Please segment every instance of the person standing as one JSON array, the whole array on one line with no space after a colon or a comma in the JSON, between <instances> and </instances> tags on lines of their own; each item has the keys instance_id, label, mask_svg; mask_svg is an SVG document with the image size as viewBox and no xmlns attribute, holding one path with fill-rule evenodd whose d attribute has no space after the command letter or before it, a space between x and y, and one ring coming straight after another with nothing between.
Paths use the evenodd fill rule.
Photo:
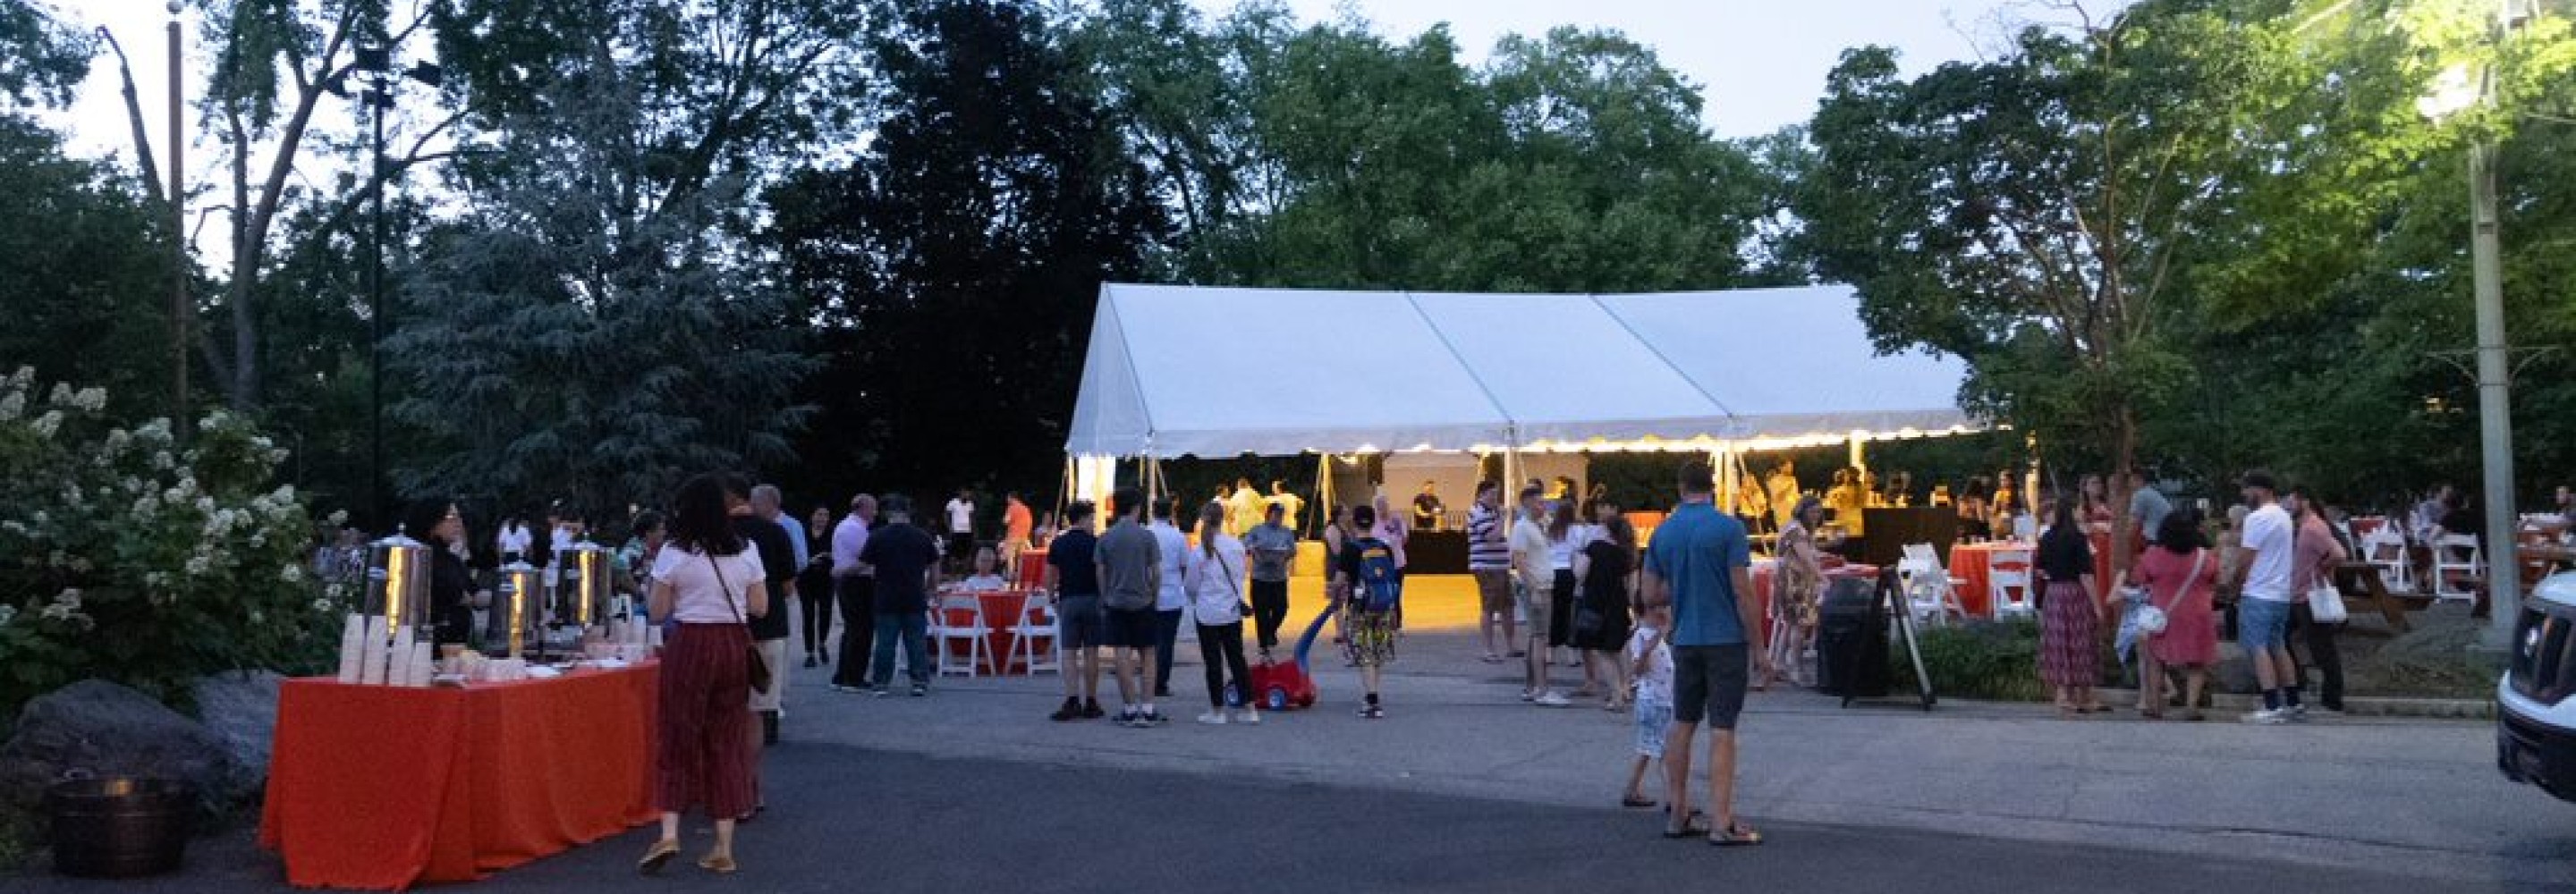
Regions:
<instances>
[{"instance_id":1,"label":"person standing","mask_svg":"<svg viewBox=\"0 0 2576 894\"><path fill-rule=\"evenodd\" d=\"M827 508L818 506L812 514L804 539L806 560L795 582L806 656L803 667L811 669L829 661L828 645L836 594L833 576L832 519Z\"/></svg>"},{"instance_id":2,"label":"person standing","mask_svg":"<svg viewBox=\"0 0 2576 894\"><path fill-rule=\"evenodd\" d=\"M1232 495L1226 499L1230 511L1229 532L1240 535L1261 523L1268 502L1253 486L1248 478L1238 478ZM1121 505L1122 515L1125 507Z\"/></svg>"},{"instance_id":3,"label":"person standing","mask_svg":"<svg viewBox=\"0 0 2576 894\"><path fill-rule=\"evenodd\" d=\"M1271 484L1271 492L1265 512L1270 505L1280 508L1284 513L1285 522L1294 530L1302 516L1302 511L1305 504L1303 499L1288 489L1283 480L1274 480Z\"/></svg>"},{"instance_id":4,"label":"person standing","mask_svg":"<svg viewBox=\"0 0 2576 894\"><path fill-rule=\"evenodd\" d=\"M496 547L503 564L526 561L531 557L533 538L524 518L514 515L504 521L496 538Z\"/></svg>"},{"instance_id":5,"label":"person standing","mask_svg":"<svg viewBox=\"0 0 2576 894\"><path fill-rule=\"evenodd\" d=\"M2154 545L2160 542L2164 520L2172 511L2171 504L2164 495L2153 487L2143 472L2133 471L2128 473L2127 482L2132 489L2128 512L2131 522L2137 526L2143 545Z\"/></svg>"},{"instance_id":6,"label":"person standing","mask_svg":"<svg viewBox=\"0 0 2576 894\"><path fill-rule=\"evenodd\" d=\"M794 579L801 564L796 561L794 541L791 533L763 514L764 505L774 510L774 504L763 504L759 495L763 492L738 475L721 475L726 491L726 510L738 536L757 550L764 569L764 592L776 596L782 603L793 597ZM752 639L773 674L774 684L765 692L751 692L750 705L759 722L750 756L754 769L756 793L761 745L775 743L787 676L786 660L789 629L787 611L768 612L748 622ZM767 491L775 498L775 488Z\"/></svg>"},{"instance_id":7,"label":"person standing","mask_svg":"<svg viewBox=\"0 0 2576 894\"><path fill-rule=\"evenodd\" d=\"M2186 675L2184 719L2198 721L2202 716L2198 708L2208 668L2216 662L2216 618L2212 602L2219 575L2219 561L2205 545L2195 512L2167 512L2153 548L2140 556L2134 572L2149 601L2167 616L2164 630L2149 634L2142 654L2138 711L2149 719L2160 719L2169 692L2163 670L2167 668L2179 669Z\"/></svg>"},{"instance_id":8,"label":"person standing","mask_svg":"<svg viewBox=\"0 0 2576 894\"><path fill-rule=\"evenodd\" d=\"M1436 531L1442 528L1446 509L1437 493L1435 481L1425 480L1416 496L1412 499L1412 529L1422 531Z\"/></svg>"},{"instance_id":9,"label":"person standing","mask_svg":"<svg viewBox=\"0 0 2576 894\"><path fill-rule=\"evenodd\" d=\"M1650 808L1658 805L1642 791L1646 772L1651 763L1663 760L1675 713L1673 697L1674 672L1673 654L1664 632L1669 629L1668 609L1651 609L1624 645L1623 676L1634 676L1634 757L1621 806L1632 808Z\"/></svg>"},{"instance_id":10,"label":"person standing","mask_svg":"<svg viewBox=\"0 0 2576 894\"><path fill-rule=\"evenodd\" d=\"M874 497L863 493L853 497L849 514L835 527L833 543L835 595L842 616L841 663L836 665L831 688L838 692L854 694L869 690L874 636L876 578L874 570L861 558L872 532L878 505Z\"/></svg>"},{"instance_id":11,"label":"person standing","mask_svg":"<svg viewBox=\"0 0 2576 894\"><path fill-rule=\"evenodd\" d=\"M1060 674L1065 691L1064 704L1049 717L1056 722L1101 718L1104 714L1097 697L1101 673L1098 648L1102 644L1104 619L1096 551L1098 537L1092 532L1094 508L1088 501L1075 501L1066 509L1064 530L1053 538L1047 560L1046 589L1055 595L1058 621L1057 647L1062 666Z\"/></svg>"},{"instance_id":12,"label":"person standing","mask_svg":"<svg viewBox=\"0 0 2576 894\"><path fill-rule=\"evenodd\" d=\"M1767 499L1773 514L1774 530L1785 529L1798 502L1801 490L1792 461L1784 459L1775 469L1766 483Z\"/></svg>"},{"instance_id":13,"label":"person standing","mask_svg":"<svg viewBox=\"0 0 2576 894\"><path fill-rule=\"evenodd\" d=\"M1579 582L1575 569L1575 557L1589 538L1589 526L1579 523L1572 502L1548 501L1542 508L1546 538L1550 613L1548 630L1549 662L1551 666L1576 663L1573 630ZM1588 662L1584 662L1584 685L1576 694L1587 697L1596 694L1599 685Z\"/></svg>"},{"instance_id":14,"label":"person standing","mask_svg":"<svg viewBox=\"0 0 2576 894\"><path fill-rule=\"evenodd\" d=\"M700 475L683 484L675 498L671 541L656 559L648 605L652 620L676 624L662 652L658 686L654 800L660 815L660 836L637 866L644 874L658 873L680 850L680 818L687 809L703 806L714 822L715 846L698 864L713 873L732 873L738 868L732 854L736 822L756 804L748 746L755 732L749 707L751 689L745 655L751 641L746 622L769 613L766 574L757 551L742 540L728 517L726 487L716 475Z\"/></svg>"},{"instance_id":15,"label":"person standing","mask_svg":"<svg viewBox=\"0 0 2576 894\"><path fill-rule=\"evenodd\" d=\"M755 515L776 525L785 531L793 548L794 568L801 569L810 560L805 527L796 517L783 511L783 496L779 488L770 484L761 484L752 488L750 498Z\"/></svg>"},{"instance_id":16,"label":"person standing","mask_svg":"<svg viewBox=\"0 0 2576 894\"><path fill-rule=\"evenodd\" d=\"M1018 555L1033 546L1033 519L1031 510L1017 491L1006 494L1006 505L1004 515L1004 537L1000 551L1002 567L1016 573Z\"/></svg>"},{"instance_id":17,"label":"person standing","mask_svg":"<svg viewBox=\"0 0 2576 894\"><path fill-rule=\"evenodd\" d=\"M1284 509L1274 505L1266 514L1264 523L1247 533L1241 542L1251 556L1250 597L1258 648L1263 662L1271 662L1271 651L1278 643L1278 633L1288 613L1288 586L1294 568L1297 540L1294 530L1284 524ZM1222 511L1221 504L1210 503L1210 507ZM1223 527L1221 514L1218 528Z\"/></svg>"},{"instance_id":18,"label":"person standing","mask_svg":"<svg viewBox=\"0 0 2576 894\"><path fill-rule=\"evenodd\" d=\"M1111 497L1117 520L1096 545L1105 634L1122 703L1118 724L1138 728L1163 725L1166 721L1155 708L1151 689L1156 626L1155 607L1159 599L1162 562L1158 538L1145 527L1147 508L1142 490L1130 487L1116 490Z\"/></svg>"},{"instance_id":19,"label":"person standing","mask_svg":"<svg viewBox=\"0 0 2576 894\"><path fill-rule=\"evenodd\" d=\"M1399 588L1408 565L1407 545L1410 537L1410 529L1402 516L1391 511L1390 503L1384 495L1375 496L1372 504L1377 520L1374 526L1368 529L1368 533L1384 542L1391 549ZM1392 621L1395 629L1401 633L1403 618L1400 602L1393 611Z\"/></svg>"},{"instance_id":20,"label":"person standing","mask_svg":"<svg viewBox=\"0 0 2576 894\"><path fill-rule=\"evenodd\" d=\"M1175 524L1176 498L1164 497L1154 503L1154 519L1148 530L1156 539L1160 564L1159 583L1155 607L1155 657L1151 681L1153 695L1158 698L1171 698L1170 680L1178 632L1190 601L1185 575L1189 545L1188 539Z\"/></svg>"},{"instance_id":21,"label":"person standing","mask_svg":"<svg viewBox=\"0 0 2576 894\"><path fill-rule=\"evenodd\" d=\"M1510 549L1504 535L1499 512L1500 483L1489 480L1480 482L1468 514L1469 569L1479 592L1479 622L1485 650L1482 660L1490 665L1506 661L1505 650L1515 648L1518 640L1510 578ZM1511 657L1519 657L1521 653L1512 650Z\"/></svg>"},{"instance_id":22,"label":"person standing","mask_svg":"<svg viewBox=\"0 0 2576 894\"><path fill-rule=\"evenodd\" d=\"M971 489L961 487L945 507L945 535L943 555L946 563L962 567L971 559L975 548L974 527L974 514L976 508Z\"/></svg>"},{"instance_id":23,"label":"person standing","mask_svg":"<svg viewBox=\"0 0 2576 894\"><path fill-rule=\"evenodd\" d=\"M1376 507L1364 504L1351 510L1354 531L1361 532L1346 542L1339 557L1334 577L1340 582L1350 620L1344 650L1349 663L1360 670L1365 697L1358 715L1364 719L1383 719L1381 688L1383 666L1393 658L1395 640L1393 618L1401 601L1402 578L1396 571L1391 545L1365 532L1376 529Z\"/></svg>"},{"instance_id":24,"label":"person standing","mask_svg":"<svg viewBox=\"0 0 2576 894\"><path fill-rule=\"evenodd\" d=\"M1547 668L1554 614L1556 574L1551 559L1551 544L1548 532L1548 502L1543 499L1544 490L1534 485L1520 491L1519 516L1508 535L1515 586L1530 627L1525 656L1526 684L1521 701L1547 707L1565 707L1571 701L1553 689Z\"/></svg>"},{"instance_id":25,"label":"person standing","mask_svg":"<svg viewBox=\"0 0 2576 894\"><path fill-rule=\"evenodd\" d=\"M456 555L454 547L465 536L462 514L451 500L437 499L414 502L404 518L404 533L428 547L430 555L429 596L426 617L433 629L433 641L437 646L467 645L472 635L473 616L471 575L465 560Z\"/></svg>"},{"instance_id":26,"label":"person standing","mask_svg":"<svg viewBox=\"0 0 2576 894\"><path fill-rule=\"evenodd\" d=\"M1243 646L1242 604L1244 591L1237 581L1247 556L1244 544L1223 531L1226 513L1222 506L1212 503L1204 505L1198 516L1199 546L1194 551L1183 544L1185 586L1197 626L1197 635L1208 689L1210 710L1197 718L1202 724L1223 725L1231 720L1247 724L1260 723ZM1266 522L1256 532L1277 526L1284 508L1273 504Z\"/></svg>"},{"instance_id":27,"label":"person standing","mask_svg":"<svg viewBox=\"0 0 2576 894\"><path fill-rule=\"evenodd\" d=\"M1765 689L1777 680L1785 664L1792 682L1802 686L1812 683L1804 656L1817 628L1823 588L1822 555L1813 533L1822 523L1825 511L1819 499L1804 496L1791 514L1791 524L1779 533L1777 552L1779 559L1775 573L1773 610L1787 622L1784 641L1771 643L1771 673L1755 683L1755 689Z\"/></svg>"},{"instance_id":28,"label":"person standing","mask_svg":"<svg viewBox=\"0 0 2576 894\"><path fill-rule=\"evenodd\" d=\"M2040 667L2042 679L2056 691L2056 705L2063 717L2107 711L2093 696L2100 677L2099 603L2094 576L2094 558L2076 499L2057 499L2050 529L2040 538L2033 562L2040 591L2041 630Z\"/></svg>"},{"instance_id":29,"label":"person standing","mask_svg":"<svg viewBox=\"0 0 2576 894\"><path fill-rule=\"evenodd\" d=\"M1589 678L1597 677L1612 683L1604 708L1615 711L1623 707L1630 688L1629 665L1618 657L1629 641L1630 601L1635 590L1636 546L1633 524L1603 503L1598 514L1600 535L1589 537L1575 558L1576 572L1581 582L1581 602L1575 625L1574 645L1581 650ZM1607 665L1605 673L1594 665Z\"/></svg>"},{"instance_id":30,"label":"person standing","mask_svg":"<svg viewBox=\"0 0 2576 894\"><path fill-rule=\"evenodd\" d=\"M2242 496L2253 508L2243 524L2240 550L2245 554L2240 572L2238 611L2239 643L2253 664L2265 706L2244 716L2247 723L2270 725L2303 719L2296 666L2286 649L2286 626L2291 613L2295 563L2295 525L2285 509L2276 502L2277 486L2269 473L2254 471L2242 476Z\"/></svg>"},{"instance_id":31,"label":"person standing","mask_svg":"<svg viewBox=\"0 0 2576 894\"><path fill-rule=\"evenodd\" d=\"M875 570L874 694L879 697L890 696L897 642L905 652L913 697L927 696L932 667L926 645L926 617L931 593L936 592L940 578L940 559L937 543L927 532L913 525L910 499L899 494L886 497L883 508L888 522L871 536L859 559Z\"/></svg>"},{"instance_id":32,"label":"person standing","mask_svg":"<svg viewBox=\"0 0 2576 894\"><path fill-rule=\"evenodd\" d=\"M2335 569L2348 555L2323 514L2323 506L2304 488L2291 488L2288 509L2296 520L2294 577L2291 590L2294 602L2289 625L2302 632L2312 660L2320 675L2319 707L2328 712L2343 712L2344 676L2337 636L2343 622L2319 623L2314 615L2308 594L2317 589L2335 587ZM2297 690L2300 678L2293 662L2292 689Z\"/></svg>"},{"instance_id":33,"label":"person standing","mask_svg":"<svg viewBox=\"0 0 2576 894\"><path fill-rule=\"evenodd\" d=\"M1747 621L1761 617L1749 577L1751 544L1741 524L1715 510L1713 477L1706 463L1686 462L1679 475L1680 506L1654 531L1645 557L1641 584L1649 611L1669 611L1675 673L1675 721L1664 750L1666 792L1670 803L1664 835L1670 839L1705 833L1711 844L1723 846L1760 845L1763 836L1735 815L1733 799L1738 749L1737 723L1751 675L1770 673L1762 628ZM1709 746L1710 814L1717 822L1713 828L1697 825L1688 803L1693 741L1702 721L1712 728Z\"/></svg>"}]
</instances>

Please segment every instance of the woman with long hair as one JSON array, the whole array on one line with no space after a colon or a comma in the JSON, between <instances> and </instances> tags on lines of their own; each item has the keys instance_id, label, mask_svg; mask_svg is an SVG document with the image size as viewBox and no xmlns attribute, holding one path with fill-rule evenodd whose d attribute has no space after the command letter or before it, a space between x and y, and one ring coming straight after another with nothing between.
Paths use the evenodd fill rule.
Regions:
<instances>
[{"instance_id":1,"label":"woman with long hair","mask_svg":"<svg viewBox=\"0 0 2576 894\"><path fill-rule=\"evenodd\" d=\"M655 564L649 606L655 622L677 622L663 649L660 673L655 799L661 814L661 836L638 865L641 872L654 874L678 854L681 813L701 805L714 821L716 843L698 865L714 873L731 873L737 868L732 852L736 819L752 813L755 801L751 759L752 722L747 654L751 643L747 621L770 610L760 554L735 532L727 513L727 489L719 475L700 475L683 484L675 498L669 541Z\"/></svg>"},{"instance_id":2,"label":"woman with long hair","mask_svg":"<svg viewBox=\"0 0 2576 894\"><path fill-rule=\"evenodd\" d=\"M1963 539L1973 542L1993 536L1991 509L1985 497L1991 486L1987 479L1980 477L1971 477L1962 491L1954 494L1954 503L1959 519L1959 536Z\"/></svg>"},{"instance_id":3,"label":"woman with long hair","mask_svg":"<svg viewBox=\"0 0 2576 894\"><path fill-rule=\"evenodd\" d=\"M465 646L472 636L471 573L456 548L463 543L464 525L461 513L451 499L418 500L407 508L402 532L430 549L429 594L426 619L434 628L434 642L439 646Z\"/></svg>"},{"instance_id":4,"label":"woman with long hair","mask_svg":"<svg viewBox=\"0 0 2576 894\"><path fill-rule=\"evenodd\" d=\"M2080 481L2082 523L2088 531L2109 532L2117 514L2110 504L2105 479L2100 474L2086 474Z\"/></svg>"},{"instance_id":5,"label":"woman with long hair","mask_svg":"<svg viewBox=\"0 0 2576 894\"><path fill-rule=\"evenodd\" d=\"M1558 649L1573 654L1573 624L1579 581L1574 569L1576 556L1588 538L1589 526L1577 522L1577 513L1569 500L1554 500L1546 505L1547 560L1551 573L1551 600L1547 642L1551 663L1564 664L1574 663L1572 655L1558 655ZM1589 662L1585 662L1585 683L1574 695L1579 697L1600 695L1600 682Z\"/></svg>"},{"instance_id":6,"label":"woman with long hair","mask_svg":"<svg viewBox=\"0 0 2576 894\"><path fill-rule=\"evenodd\" d=\"M2167 622L2161 631L2148 634L2141 656L2138 712L2151 719L2160 719L2171 692L2164 673L2167 668L2179 668L2185 673L2184 720L2202 720L2198 707L2208 669L2217 658L2216 614L2212 605L2221 565L2206 544L2197 512L2180 508L2167 514L2157 532L2157 542L2138 557L2134 573L2149 602L2164 613Z\"/></svg>"},{"instance_id":7,"label":"woman with long hair","mask_svg":"<svg viewBox=\"0 0 2576 894\"><path fill-rule=\"evenodd\" d=\"M1636 538L1634 526L1605 501L1595 504L1599 535L1589 537L1574 559L1582 596L1573 641L1582 654L1588 679L1608 680L1612 683L1603 708L1614 711L1626 708L1630 686L1627 662L1620 659L1630 633L1630 603L1635 592ZM1607 674L1597 668L1607 666Z\"/></svg>"},{"instance_id":8,"label":"woman with long hair","mask_svg":"<svg viewBox=\"0 0 2576 894\"><path fill-rule=\"evenodd\" d=\"M1781 532L1774 578L1773 610L1787 623L1788 635L1771 639L1772 660L1770 673L1755 683L1762 689L1777 681L1783 669L1789 670L1791 681L1802 686L1812 682L1802 659L1812 642L1817 628L1823 585L1822 552L1815 539L1815 529L1822 524L1825 509L1817 499L1808 496L1794 509L1791 524Z\"/></svg>"},{"instance_id":9,"label":"woman with long hair","mask_svg":"<svg viewBox=\"0 0 2576 894\"><path fill-rule=\"evenodd\" d=\"M2108 710L2095 699L2094 689L2099 680L2098 602L2093 575L2094 562L2089 539L2077 519L2077 500L2056 499L2052 524L2037 546L2034 564L2041 595L2041 629L2040 668L2044 681L2055 690L2056 704L2064 717Z\"/></svg>"},{"instance_id":10,"label":"woman with long hair","mask_svg":"<svg viewBox=\"0 0 2576 894\"><path fill-rule=\"evenodd\" d=\"M1229 722L1228 688L1232 687L1239 710L1233 720L1256 725L1261 721L1252 691L1243 640L1242 612L1246 590L1243 585L1246 551L1242 541L1224 531L1227 515L1224 505L1209 502L1199 513L1197 532L1198 546L1186 554L1184 575L1196 626L1211 708L1197 719L1203 724L1220 725Z\"/></svg>"},{"instance_id":11,"label":"woman with long hair","mask_svg":"<svg viewBox=\"0 0 2576 894\"><path fill-rule=\"evenodd\" d=\"M804 530L810 558L805 568L799 571L796 590L801 612L801 624L807 655L803 667L813 668L830 662L828 633L832 627L836 600L832 575L831 538L835 527L829 506L817 506Z\"/></svg>"}]
</instances>

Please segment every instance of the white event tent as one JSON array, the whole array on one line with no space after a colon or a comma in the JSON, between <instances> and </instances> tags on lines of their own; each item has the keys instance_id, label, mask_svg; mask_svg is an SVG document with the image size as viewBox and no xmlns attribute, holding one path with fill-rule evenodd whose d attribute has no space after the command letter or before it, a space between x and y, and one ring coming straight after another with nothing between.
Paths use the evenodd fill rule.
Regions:
<instances>
[{"instance_id":1,"label":"white event tent","mask_svg":"<svg viewBox=\"0 0 2576 894\"><path fill-rule=\"evenodd\" d=\"M1877 354L1858 316L1857 295L1845 285L1622 295L1418 293L1111 284L1103 285L1067 446L1084 494L1095 492L1121 458L1447 451L1669 450L1721 454L1851 442L1856 458L1864 441L1958 433L1980 428L1955 403L1965 364L1923 353Z\"/></svg>"}]
</instances>

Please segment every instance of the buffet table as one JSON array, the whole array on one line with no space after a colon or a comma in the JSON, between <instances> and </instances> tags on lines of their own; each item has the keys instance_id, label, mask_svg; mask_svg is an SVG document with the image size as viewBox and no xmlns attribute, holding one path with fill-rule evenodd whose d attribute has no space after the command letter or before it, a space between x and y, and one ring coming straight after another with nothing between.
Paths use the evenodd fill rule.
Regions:
<instances>
[{"instance_id":1,"label":"buffet table","mask_svg":"<svg viewBox=\"0 0 2576 894\"><path fill-rule=\"evenodd\" d=\"M283 856L288 881L296 886L397 890L424 883L467 881L610 836L656 818L651 791L658 666L650 663L629 669L575 671L559 678L452 688L405 688L347 685L328 679L291 679L282 687L259 843Z\"/></svg>"}]
</instances>

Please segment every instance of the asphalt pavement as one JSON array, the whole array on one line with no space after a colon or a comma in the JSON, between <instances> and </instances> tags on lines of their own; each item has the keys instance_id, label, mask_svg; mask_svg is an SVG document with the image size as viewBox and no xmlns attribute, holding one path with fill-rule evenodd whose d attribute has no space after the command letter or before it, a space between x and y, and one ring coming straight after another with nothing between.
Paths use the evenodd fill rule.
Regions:
<instances>
[{"instance_id":1,"label":"asphalt pavement","mask_svg":"<svg viewBox=\"0 0 2576 894\"><path fill-rule=\"evenodd\" d=\"M1587 808L1100 766L1069 749L1058 763L951 758L808 743L773 750L768 771L778 780L768 812L740 832L737 876L715 877L692 865L709 838L703 823L691 822L689 850L658 879L637 880L632 867L653 834L644 829L497 875L471 888L491 892L688 891L893 892L1388 891L1561 892L1572 890L1697 891L1738 884L1766 892L1926 891L2105 892L2413 893L2430 889L2418 878L2360 869L2305 867L2219 855L2193 856L1896 830L1771 823L1762 847L1725 849L1661 838L1654 811ZM199 894L286 890L273 859L253 849L238 830L200 843L185 874L146 882L78 882L41 876L21 879L28 891ZM2443 892L2552 891L2549 885L2451 882Z\"/></svg>"}]
</instances>

